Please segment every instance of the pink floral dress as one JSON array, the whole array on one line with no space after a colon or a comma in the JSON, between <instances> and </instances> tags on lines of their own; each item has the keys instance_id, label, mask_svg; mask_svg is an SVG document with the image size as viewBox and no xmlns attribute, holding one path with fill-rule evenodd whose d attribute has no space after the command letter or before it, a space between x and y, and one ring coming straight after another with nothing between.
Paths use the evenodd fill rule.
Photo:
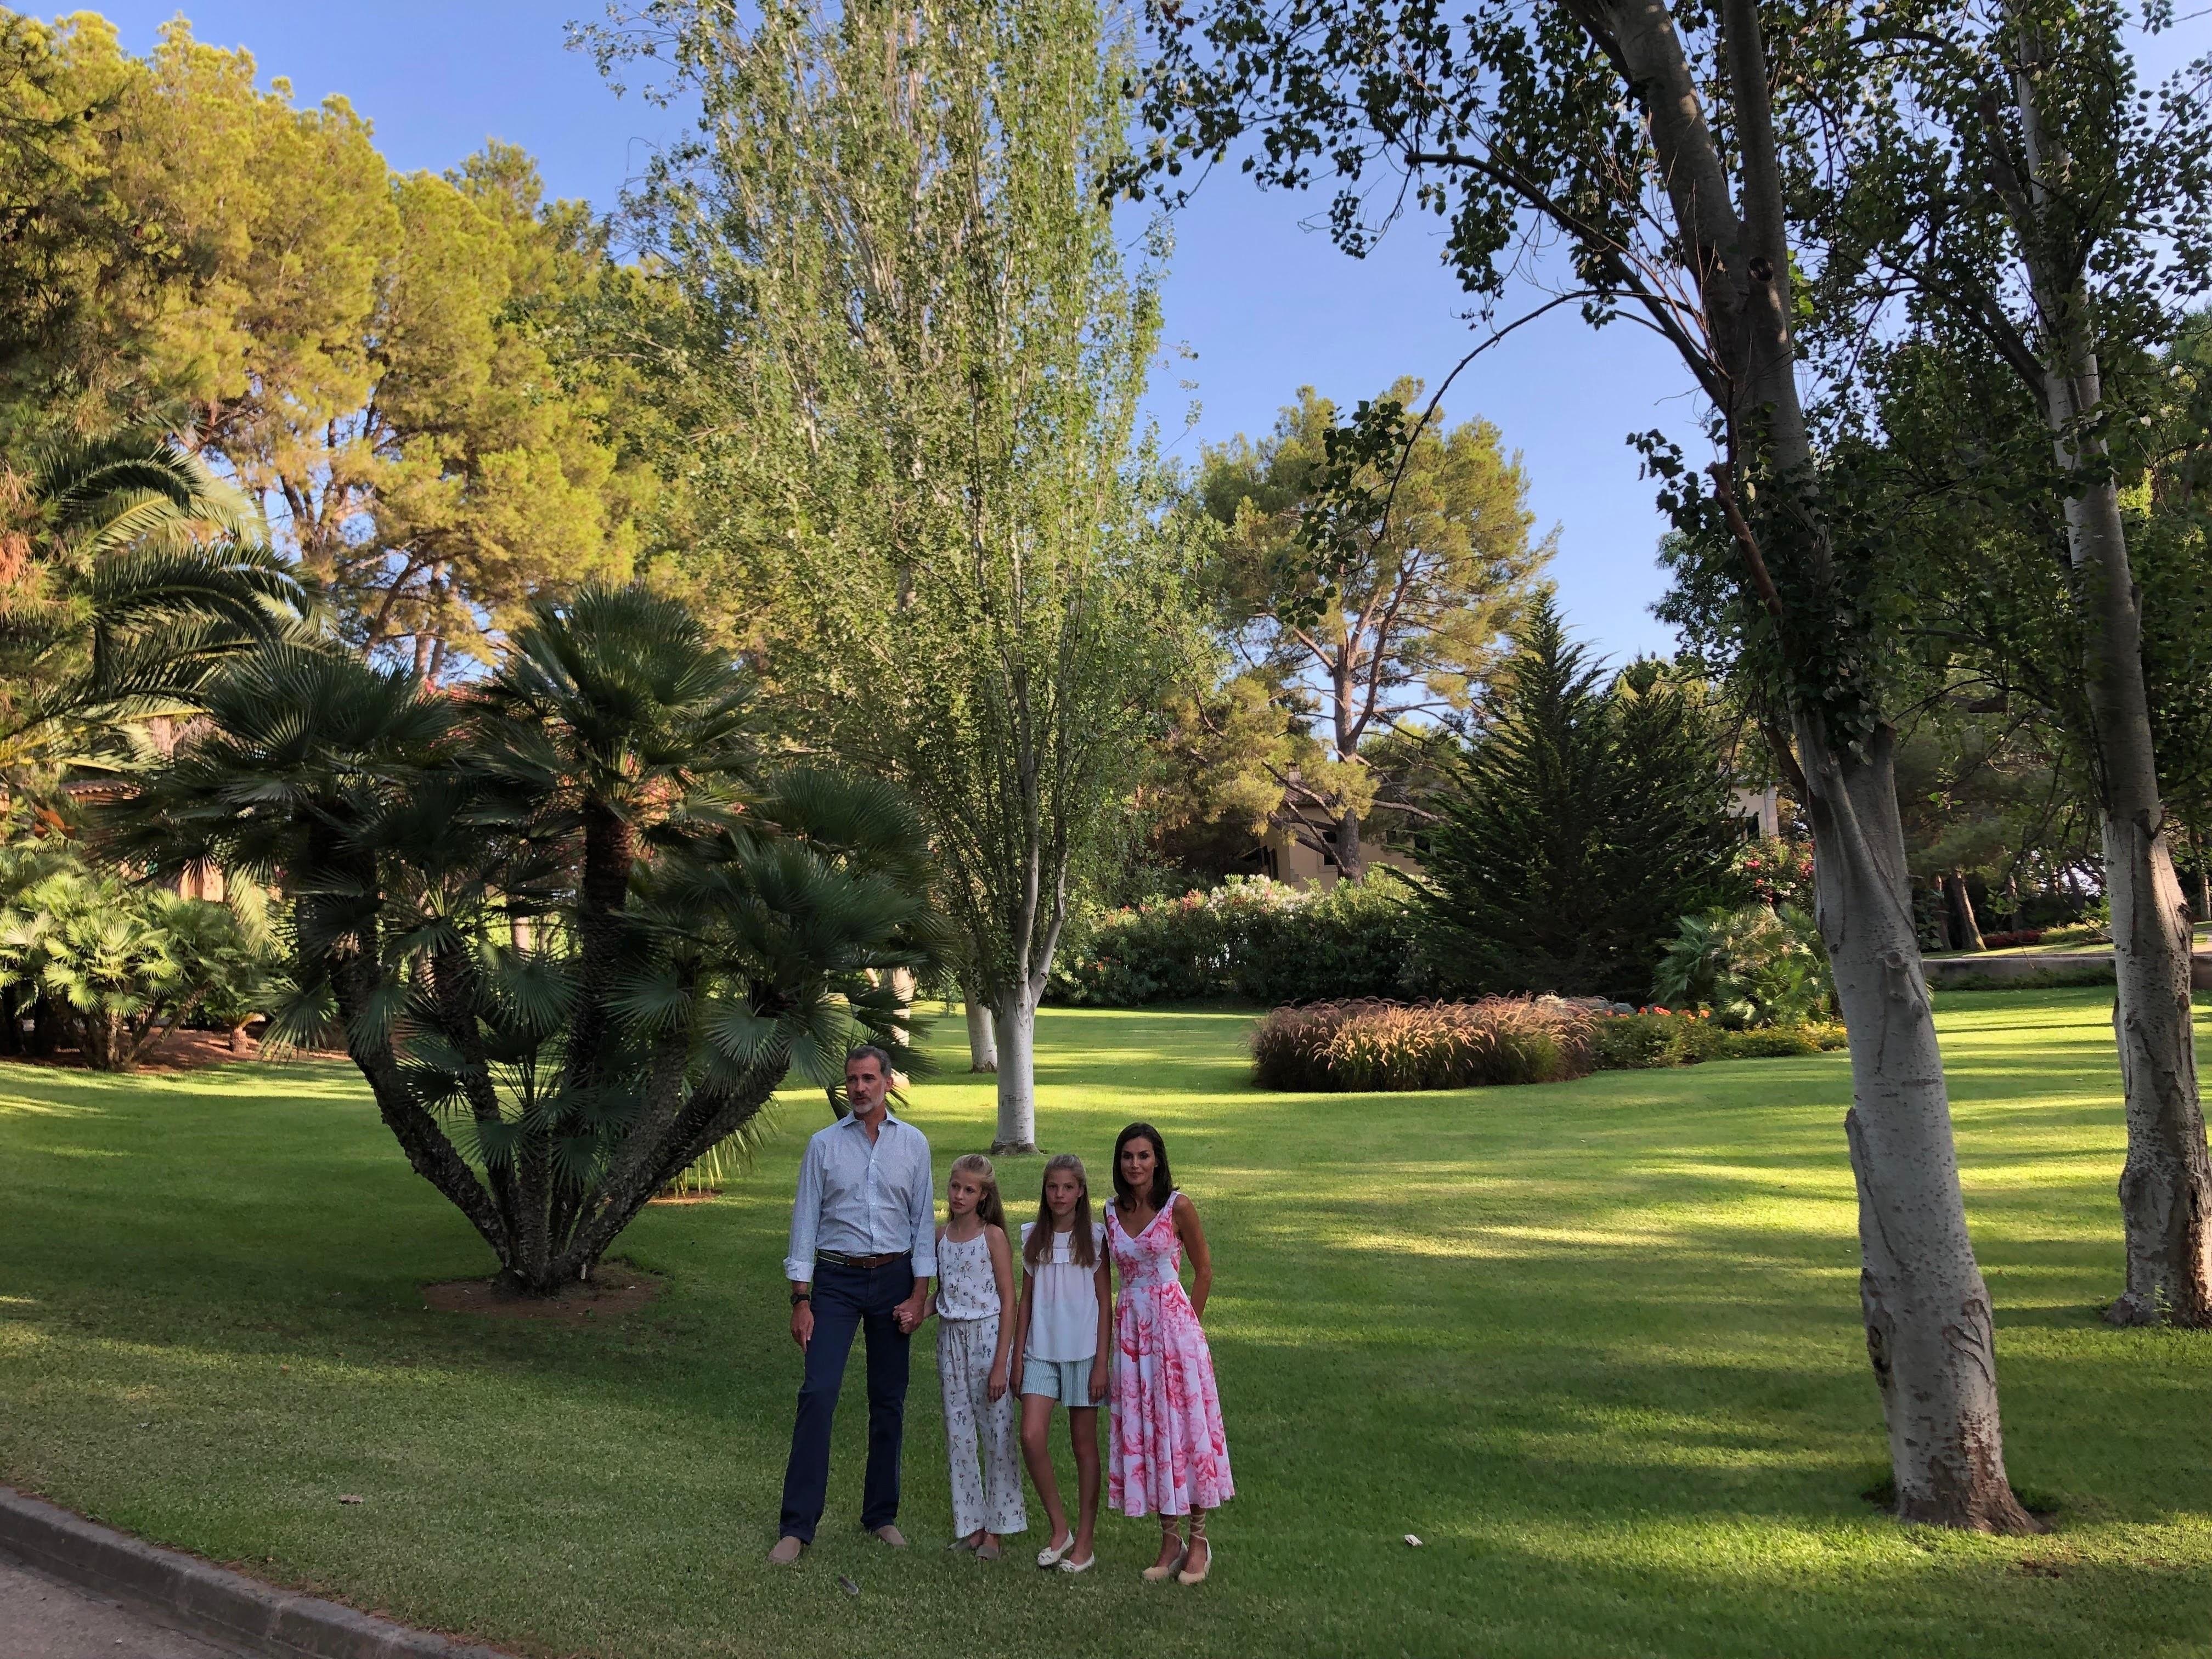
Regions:
<instances>
[{"instance_id":1,"label":"pink floral dress","mask_svg":"<svg viewBox=\"0 0 2212 1659\"><path fill-rule=\"evenodd\" d=\"M1108 1234L1119 1287L1115 1312L1116 1356L1112 1370L1108 1498L1110 1508L1127 1516L1184 1515L1193 1509L1212 1510L1234 1494L1217 1387L1207 1341L1179 1278L1182 1249L1170 1217L1179 1194L1171 1194L1166 1206L1133 1238L1122 1229L1114 1203L1106 1205Z\"/></svg>"}]
</instances>

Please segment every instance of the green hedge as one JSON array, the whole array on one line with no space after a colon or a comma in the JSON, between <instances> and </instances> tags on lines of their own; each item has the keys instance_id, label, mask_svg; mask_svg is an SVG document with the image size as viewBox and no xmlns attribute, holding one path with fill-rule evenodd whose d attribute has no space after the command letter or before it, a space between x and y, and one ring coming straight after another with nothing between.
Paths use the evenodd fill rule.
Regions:
<instances>
[{"instance_id":1,"label":"green hedge","mask_svg":"<svg viewBox=\"0 0 2212 1659\"><path fill-rule=\"evenodd\" d=\"M1649 1010L1601 1017L1595 1021L1591 1036L1596 1069L1638 1069L1692 1065L1711 1060L1809 1055L1843 1047L1846 1039L1842 1025L1815 1023L1732 1031L1707 1018L1660 1010Z\"/></svg>"},{"instance_id":2,"label":"green hedge","mask_svg":"<svg viewBox=\"0 0 2212 1659\"><path fill-rule=\"evenodd\" d=\"M2019 991L2116 984L2116 969L2112 963L2087 967L2039 970L2021 975L1954 974L1941 973L1927 976L1931 991Z\"/></svg>"},{"instance_id":3,"label":"green hedge","mask_svg":"<svg viewBox=\"0 0 2212 1659\"><path fill-rule=\"evenodd\" d=\"M1355 998L1401 996L1421 989L1406 883L1384 870L1358 883L1342 883L1320 894L1265 879L1236 879L1213 890L1156 900L1074 921L1055 957L1047 1000L1062 1004L1118 1007L1232 998L1272 1006Z\"/></svg>"}]
</instances>

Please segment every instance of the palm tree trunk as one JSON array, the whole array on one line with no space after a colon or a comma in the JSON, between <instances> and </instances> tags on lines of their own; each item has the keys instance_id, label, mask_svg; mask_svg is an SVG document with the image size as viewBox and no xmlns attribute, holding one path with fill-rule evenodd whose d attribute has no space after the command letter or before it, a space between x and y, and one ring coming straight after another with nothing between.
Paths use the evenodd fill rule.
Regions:
<instances>
[{"instance_id":1,"label":"palm tree trunk","mask_svg":"<svg viewBox=\"0 0 2212 1659\"><path fill-rule=\"evenodd\" d=\"M697 1090L673 1112L647 1112L647 1155L631 1160L598 1188L595 1205L550 1263L541 1283L530 1287L542 1293L589 1277L605 1251L653 1194L708 1151L740 1130L768 1104L787 1068L787 1051L771 1064L754 1069L734 1086ZM672 1098L683 1085L680 1062L666 1082Z\"/></svg>"}]
</instances>

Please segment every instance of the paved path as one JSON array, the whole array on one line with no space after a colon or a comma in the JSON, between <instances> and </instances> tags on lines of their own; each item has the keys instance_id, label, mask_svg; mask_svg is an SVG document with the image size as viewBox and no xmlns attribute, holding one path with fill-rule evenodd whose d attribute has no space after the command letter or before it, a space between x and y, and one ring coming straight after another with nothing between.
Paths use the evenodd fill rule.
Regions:
<instances>
[{"instance_id":1,"label":"paved path","mask_svg":"<svg viewBox=\"0 0 2212 1659\"><path fill-rule=\"evenodd\" d=\"M121 1607L0 1557L0 1653L7 1659L235 1659L240 1651L170 1630Z\"/></svg>"}]
</instances>

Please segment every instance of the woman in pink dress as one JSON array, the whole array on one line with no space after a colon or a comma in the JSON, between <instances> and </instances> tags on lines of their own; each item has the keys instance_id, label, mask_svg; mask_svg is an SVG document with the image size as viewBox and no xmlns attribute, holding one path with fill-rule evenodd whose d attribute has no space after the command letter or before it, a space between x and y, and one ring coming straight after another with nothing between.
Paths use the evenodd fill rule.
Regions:
<instances>
[{"instance_id":1,"label":"woman in pink dress","mask_svg":"<svg viewBox=\"0 0 2212 1659\"><path fill-rule=\"evenodd\" d=\"M1162 1531L1160 1556L1142 1577L1156 1582L1172 1576L1186 1586L1204 1581L1211 1567L1211 1550L1205 1531L1206 1514L1234 1494L1215 1376L1200 1320L1211 1288L1211 1256L1194 1208L1173 1186L1162 1137L1150 1124L1131 1124L1117 1139L1112 1169L1116 1200L1108 1207L1107 1233L1120 1288L1115 1308L1115 1358L1111 1380L1112 1429L1109 1467L1109 1504L1124 1516L1158 1515ZM1186 1296L1179 1269L1187 1251L1194 1271L1191 1292ZM1177 1523L1188 1513L1191 1533L1186 1544Z\"/></svg>"}]
</instances>

